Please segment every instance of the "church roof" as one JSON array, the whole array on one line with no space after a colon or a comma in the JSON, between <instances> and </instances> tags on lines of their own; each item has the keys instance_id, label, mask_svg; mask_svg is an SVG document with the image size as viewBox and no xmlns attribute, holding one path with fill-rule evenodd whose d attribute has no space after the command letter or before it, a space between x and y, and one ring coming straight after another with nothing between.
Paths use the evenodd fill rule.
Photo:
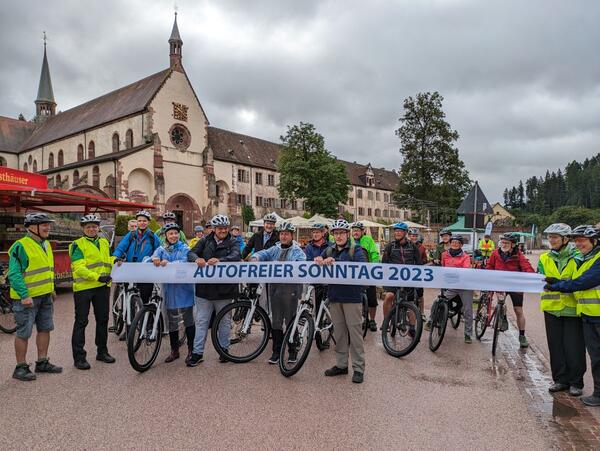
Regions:
<instances>
[{"instance_id":1,"label":"church roof","mask_svg":"<svg viewBox=\"0 0 600 451\"><path fill-rule=\"evenodd\" d=\"M280 144L261 139L214 127L208 127L208 143L212 150L214 159L250 166L263 168L275 171L277 170L276 164L278 156L282 148ZM393 191L398 186L399 178L395 172L377 168L371 168L374 174L375 185L371 188ZM352 185L368 187L365 176L367 165L338 160L346 165L346 172Z\"/></svg>"},{"instance_id":2,"label":"church roof","mask_svg":"<svg viewBox=\"0 0 600 451\"><path fill-rule=\"evenodd\" d=\"M151 101L170 73L172 69L166 69L78 106L50 117L41 125L34 132L23 144L20 150L22 151L38 147L42 145L127 116L143 111Z\"/></svg>"},{"instance_id":3,"label":"church roof","mask_svg":"<svg viewBox=\"0 0 600 451\"><path fill-rule=\"evenodd\" d=\"M23 142L27 140L31 135L37 124L31 122L0 116L0 151L4 152L18 154Z\"/></svg>"},{"instance_id":4,"label":"church roof","mask_svg":"<svg viewBox=\"0 0 600 451\"><path fill-rule=\"evenodd\" d=\"M177 13L175 13L175 17L171 35L169 39L169 41L182 41L178 28L177 21Z\"/></svg>"},{"instance_id":5,"label":"church roof","mask_svg":"<svg viewBox=\"0 0 600 451\"><path fill-rule=\"evenodd\" d=\"M43 61L40 78L36 102L48 102L55 103L49 68L46 51L46 46L44 43L44 52Z\"/></svg>"},{"instance_id":6,"label":"church roof","mask_svg":"<svg viewBox=\"0 0 600 451\"><path fill-rule=\"evenodd\" d=\"M456 212L460 215L477 213L478 214L492 214L493 212L491 205L477 182L475 184L471 189L458 208Z\"/></svg>"}]
</instances>

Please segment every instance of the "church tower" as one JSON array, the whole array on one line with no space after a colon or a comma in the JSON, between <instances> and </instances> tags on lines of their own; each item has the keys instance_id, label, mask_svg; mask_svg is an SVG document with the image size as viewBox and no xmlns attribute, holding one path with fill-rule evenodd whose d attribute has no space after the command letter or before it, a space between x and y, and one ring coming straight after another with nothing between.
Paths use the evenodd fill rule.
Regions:
<instances>
[{"instance_id":1,"label":"church tower","mask_svg":"<svg viewBox=\"0 0 600 451\"><path fill-rule=\"evenodd\" d=\"M183 71L182 60L182 50L183 42L180 36L177 23L177 12L175 12L175 17L171 35L169 39L170 53L170 67L174 70Z\"/></svg>"},{"instance_id":2,"label":"church tower","mask_svg":"<svg viewBox=\"0 0 600 451\"><path fill-rule=\"evenodd\" d=\"M47 56L46 47L46 38L44 33L44 50L43 61L38 89L37 98L35 101L36 109L36 115L34 119L35 122L43 122L49 117L55 115L56 104L54 97Z\"/></svg>"}]
</instances>

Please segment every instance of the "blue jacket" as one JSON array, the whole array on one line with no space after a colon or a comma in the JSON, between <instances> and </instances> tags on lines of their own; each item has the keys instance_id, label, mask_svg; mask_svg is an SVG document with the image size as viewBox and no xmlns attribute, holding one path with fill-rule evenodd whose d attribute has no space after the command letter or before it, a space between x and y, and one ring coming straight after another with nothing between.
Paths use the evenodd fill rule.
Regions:
<instances>
[{"instance_id":1,"label":"blue jacket","mask_svg":"<svg viewBox=\"0 0 600 451\"><path fill-rule=\"evenodd\" d=\"M312 241L309 242L304 251L306 255L308 261L313 261L316 257L321 256L325 249L331 245L330 241L325 240L321 246L318 246Z\"/></svg>"},{"instance_id":2,"label":"blue jacket","mask_svg":"<svg viewBox=\"0 0 600 451\"><path fill-rule=\"evenodd\" d=\"M557 291L567 293L571 293L577 291L584 291L595 287L600 286L600 258L584 273L579 278L570 280L561 280L554 284L550 284L551 291ZM578 268L584 262L585 257L590 258L596 255L596 253L600 252L600 247L597 246L595 249L586 256L578 255L574 257Z\"/></svg>"},{"instance_id":3,"label":"blue jacket","mask_svg":"<svg viewBox=\"0 0 600 451\"><path fill-rule=\"evenodd\" d=\"M146 229L141 237L138 231L131 231L126 234L112 254L118 258L123 259L127 262L142 262L144 258L152 255L157 248L161 246L160 240L156 234L149 229Z\"/></svg>"},{"instance_id":4,"label":"blue jacket","mask_svg":"<svg viewBox=\"0 0 600 451\"><path fill-rule=\"evenodd\" d=\"M167 309L174 309L190 307L194 306L195 299L194 292L194 284L163 284L163 294ZM145 257L145 261L151 261L151 258L156 257L162 260L166 260L169 262L187 262L187 256L190 249L186 243L179 241L168 250L163 245L156 249L151 257Z\"/></svg>"},{"instance_id":5,"label":"blue jacket","mask_svg":"<svg viewBox=\"0 0 600 451\"><path fill-rule=\"evenodd\" d=\"M277 242L273 247L256 252L253 257L260 261L279 261L279 257L282 251L281 243ZM306 261L306 256L304 252L296 242L293 243L288 253L287 253L285 261Z\"/></svg>"},{"instance_id":6,"label":"blue jacket","mask_svg":"<svg viewBox=\"0 0 600 451\"><path fill-rule=\"evenodd\" d=\"M351 303L361 303L362 301L361 297L364 287L357 285L344 285L330 284L328 287L328 298L330 302ZM336 261L343 261L366 262L367 260L362 247L355 245L349 240L344 248L339 251L336 245L333 245L331 255ZM353 259L350 258L350 246L354 246L354 252ZM321 255L324 259L328 257L326 248Z\"/></svg>"},{"instance_id":7,"label":"blue jacket","mask_svg":"<svg viewBox=\"0 0 600 451\"><path fill-rule=\"evenodd\" d=\"M236 238L235 236L236 242L237 240L240 246L240 252L243 252L244 248L245 248L246 244L243 237L240 235L239 234Z\"/></svg>"}]
</instances>

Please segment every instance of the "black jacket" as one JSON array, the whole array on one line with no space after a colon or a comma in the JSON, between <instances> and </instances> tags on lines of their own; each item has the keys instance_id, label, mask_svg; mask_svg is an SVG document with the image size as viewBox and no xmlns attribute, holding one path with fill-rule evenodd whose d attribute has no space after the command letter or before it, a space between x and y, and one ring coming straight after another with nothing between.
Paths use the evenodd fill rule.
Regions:
<instances>
[{"instance_id":1,"label":"black jacket","mask_svg":"<svg viewBox=\"0 0 600 451\"><path fill-rule=\"evenodd\" d=\"M188 252L188 261L193 262L199 258L203 258L207 261L212 258L217 258L222 262L241 261L239 242L229 234L219 245L216 240L213 232L199 240L197 244ZM238 284L196 284L195 291L196 296L210 300L220 300L233 299L237 297L239 293L239 288Z\"/></svg>"},{"instance_id":2,"label":"black jacket","mask_svg":"<svg viewBox=\"0 0 600 451\"><path fill-rule=\"evenodd\" d=\"M382 263L408 264L409 265L420 265L424 264L421 258L419 248L409 240L405 239L401 241L395 240L389 243L385 246L382 258Z\"/></svg>"},{"instance_id":3,"label":"black jacket","mask_svg":"<svg viewBox=\"0 0 600 451\"><path fill-rule=\"evenodd\" d=\"M267 249L275 245L279 240L278 232L274 230L271 235L267 242L263 245L264 230L255 233L249 240L242 253L242 259L246 259L248 255L252 252L257 252L262 250Z\"/></svg>"}]
</instances>

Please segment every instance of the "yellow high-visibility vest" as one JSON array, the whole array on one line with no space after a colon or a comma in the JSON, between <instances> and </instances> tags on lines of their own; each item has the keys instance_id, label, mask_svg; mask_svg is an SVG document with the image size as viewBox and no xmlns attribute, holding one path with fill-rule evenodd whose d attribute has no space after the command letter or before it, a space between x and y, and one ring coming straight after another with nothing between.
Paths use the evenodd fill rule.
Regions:
<instances>
[{"instance_id":1,"label":"yellow high-visibility vest","mask_svg":"<svg viewBox=\"0 0 600 451\"><path fill-rule=\"evenodd\" d=\"M574 294L577 301L577 314L584 314L588 316L600 316L600 287L595 287L587 290L575 292ZM572 279L576 279L580 277L600 258L600 251L594 257L584 262L574 273Z\"/></svg>"},{"instance_id":2,"label":"yellow high-visibility vest","mask_svg":"<svg viewBox=\"0 0 600 451\"><path fill-rule=\"evenodd\" d=\"M543 292L541 295L541 300L540 307L541 311L558 311L562 310L566 307L571 307L575 308L577 306L577 302L573 293L547 292ZM540 262L542 263L546 277L551 277L563 280L570 280L577 268L576 262L572 257L560 273L555 261L551 258L549 253L545 253L540 256Z\"/></svg>"},{"instance_id":3,"label":"yellow high-visibility vest","mask_svg":"<svg viewBox=\"0 0 600 451\"><path fill-rule=\"evenodd\" d=\"M76 292L106 285L98 281L98 278L103 275L110 275L114 260L110 253L110 249L109 242L104 238L99 238L99 248L85 237L81 237L73 242L69 248L69 254L72 255L73 244L76 244L78 248L82 251L84 258L71 263L73 279L73 291Z\"/></svg>"},{"instance_id":4,"label":"yellow high-visibility vest","mask_svg":"<svg viewBox=\"0 0 600 451\"><path fill-rule=\"evenodd\" d=\"M26 236L16 241L8 251L10 256L13 248L16 243L20 243L23 247L28 257L28 265L23 273L24 281L29 293L30 298L49 294L54 292L54 262L52 250L50 245L47 241L45 251L39 243L29 236ZM10 297L13 299L20 299L20 297L12 287L10 289Z\"/></svg>"}]
</instances>

